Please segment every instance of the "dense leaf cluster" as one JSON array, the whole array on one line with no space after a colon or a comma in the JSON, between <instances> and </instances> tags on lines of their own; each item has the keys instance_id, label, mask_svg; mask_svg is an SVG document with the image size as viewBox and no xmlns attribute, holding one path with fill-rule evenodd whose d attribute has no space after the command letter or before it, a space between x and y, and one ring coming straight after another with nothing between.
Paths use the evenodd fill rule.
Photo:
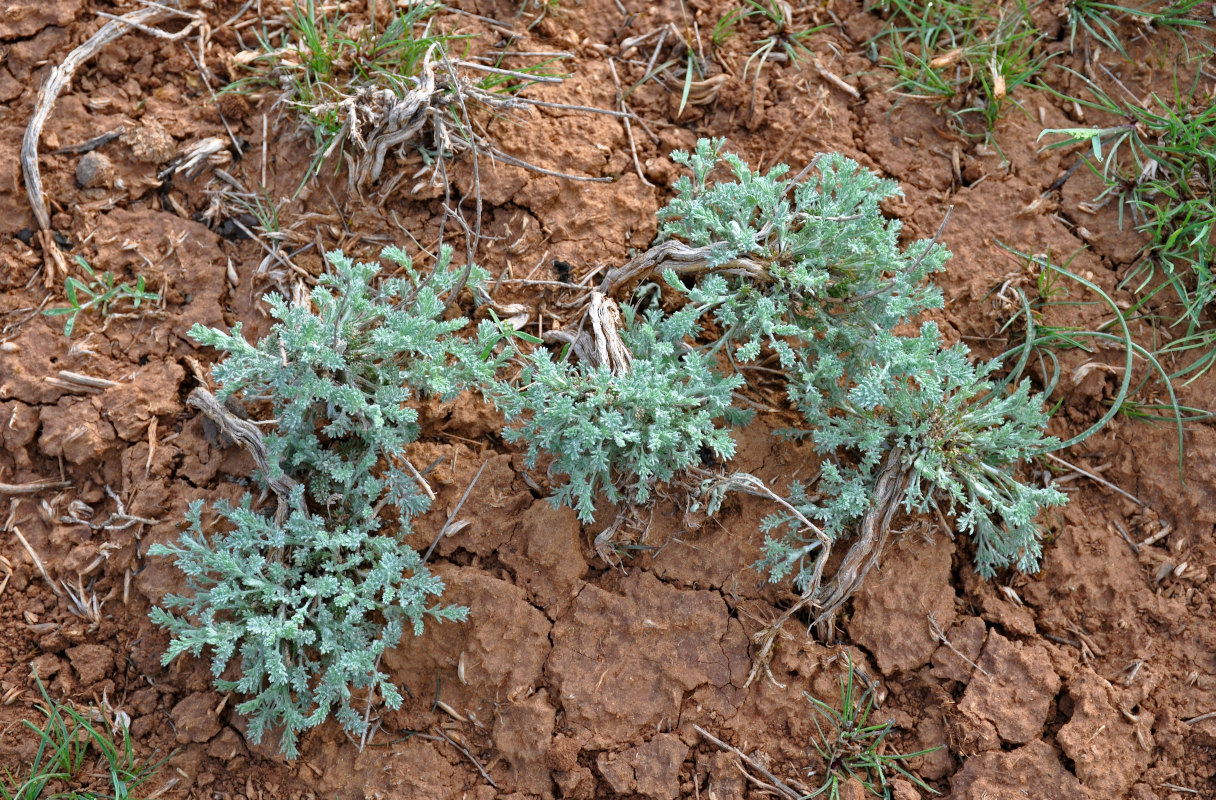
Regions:
<instances>
[{"instance_id":1,"label":"dense leaf cluster","mask_svg":"<svg viewBox=\"0 0 1216 800\"><path fill-rule=\"evenodd\" d=\"M254 509L249 495L238 505L216 504L222 526L204 525L201 502L190 506L190 530L177 544L153 546L151 553L174 556L191 592L188 596L169 595L152 618L173 633L165 663L187 651L196 656L210 648L216 687L249 696L237 709L249 718L251 739L259 742L266 729L282 727L281 749L294 758L299 733L335 715L350 732L363 732L363 711L352 706L352 689L376 693L390 707L398 707L402 697L377 664L382 651L397 644L407 625L420 634L424 618L463 619L467 610L433 604L444 588L415 551L400 542L412 518L428 509L429 501L403 452L419 436L417 413L407 402L421 395L454 396L486 362L454 332L466 323L463 319L444 320L445 297L462 282L446 250L433 274L423 279L404 253L391 247L382 253L406 274L371 287L378 265L353 262L340 253L329 253L331 269L305 301L293 304L275 293L266 298L277 323L255 346L244 340L238 323L230 334L196 325L192 337L227 354L214 370L222 399L239 395L247 402L268 402L275 422L264 436L269 474L257 475L263 487L293 483L282 520Z\"/></svg>"},{"instance_id":2,"label":"dense leaf cluster","mask_svg":"<svg viewBox=\"0 0 1216 800\"><path fill-rule=\"evenodd\" d=\"M878 467L893 456L908 473L901 502L910 511L955 510L960 528L976 540L976 570L989 577L1000 566L1036 570L1041 548L1034 518L1042 507L1065 502L1060 491L1022 483L1013 474L1019 461L1056 444L1044 432L1047 416L1026 382L1013 389L988 379L997 364L973 365L964 346L944 347L937 325L925 322L915 334L895 333L920 312L942 306L942 295L925 278L943 267L949 252L932 241L919 241L902 251L898 244L900 222L882 217L879 202L898 193L898 187L838 154L819 155L804 180L788 182L784 165L759 175L732 154L721 154L722 141L700 140L695 152L674 155L693 172L676 183L678 197L660 213L662 237L711 250L710 269L691 289L669 272L668 282L723 331L709 351L733 344L732 362L749 362L773 353L786 376L788 396L804 423L792 435L809 438L825 459L813 490L797 484L791 490L795 506L834 539L848 532L872 506ZM802 538L791 517L776 514L766 521L769 536L761 564L777 579L793 573L799 586L810 580L808 556L821 542ZM710 173L724 161L735 179L709 182ZM745 261L748 270L731 269Z\"/></svg>"},{"instance_id":3,"label":"dense leaf cluster","mask_svg":"<svg viewBox=\"0 0 1216 800\"><path fill-rule=\"evenodd\" d=\"M942 294L926 279L944 266L949 253L932 240L899 247L900 223L883 217L879 204L899 188L841 155L821 155L794 180L783 165L761 175L708 139L675 157L692 173L676 182L677 197L661 213L655 272L669 289L665 302L642 312L625 305L610 348L599 316L595 347L573 337L575 358L540 347L525 353L514 342L539 340L487 319L468 342L456 334L466 320L444 318L447 306L466 281L482 299L480 269L455 270L445 248L432 275L420 276L397 248L383 251L404 275L371 287L378 268L331 252L331 271L302 302L266 297L277 324L256 346L244 340L239 324L228 334L196 326L191 335L227 356L213 371L223 398L237 397L268 412L261 485L278 493L278 513L263 513L248 494L238 505L216 504L221 523L205 522L201 503L191 505L188 531L175 546L158 545L150 552L173 556L187 578L188 596L170 595L152 617L174 635L164 660L209 649L217 687L248 696L240 705L256 742L269 727L281 727L283 752L294 756L299 733L334 715L353 733L365 729L353 695L373 692L394 708L401 696L377 664L383 651L397 644L408 625L420 633L425 618L462 619L466 611L433 603L444 587L399 537L430 502L403 449L421 435L413 400L476 388L507 417L506 440L523 443L530 467L546 455L555 484L554 500L592 521L598 501L645 503L657 485L734 454L731 429L749 420L736 395L748 363L780 375L800 422L788 435L809 439L822 458L816 478L788 486L788 504L763 522L767 537L760 564L776 580L790 576L804 592L817 583L825 544L851 536L883 502L913 512L954 513L958 528L975 539L975 568L985 576L1004 566L1033 571L1041 553L1035 517L1043 507L1063 503L1063 494L1017 480L1018 462L1053 447L1039 396L995 378L997 363L974 364L963 345L946 346L935 323L909 324L924 311L942 307ZM723 163L733 178L710 179ZM620 359L592 355L620 347Z\"/></svg>"},{"instance_id":4,"label":"dense leaf cluster","mask_svg":"<svg viewBox=\"0 0 1216 800\"><path fill-rule=\"evenodd\" d=\"M734 442L727 431L714 425L724 417L740 423L746 415L731 407L731 393L743 383L739 375L725 375L715 369L712 358L685 345L698 331L695 311L688 309L666 316L657 310L639 316L625 305L622 338L633 357L631 367L619 375L606 364L571 363L540 348L524 357L523 373L517 382L499 382L491 395L509 422L519 423L503 432L507 441L526 443L526 464L534 467L541 452L552 455L550 470L568 477L555 488L554 501L573 507L584 522L593 521L597 496L601 493L611 502L646 503L655 482L667 482L692 465L708 458L728 458L734 454Z\"/></svg>"}]
</instances>

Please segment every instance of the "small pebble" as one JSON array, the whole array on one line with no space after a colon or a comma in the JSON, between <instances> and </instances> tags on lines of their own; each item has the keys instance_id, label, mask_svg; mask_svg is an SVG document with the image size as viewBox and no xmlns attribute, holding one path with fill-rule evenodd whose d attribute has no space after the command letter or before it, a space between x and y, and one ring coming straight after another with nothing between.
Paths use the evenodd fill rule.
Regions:
<instances>
[{"instance_id":1,"label":"small pebble","mask_svg":"<svg viewBox=\"0 0 1216 800\"><path fill-rule=\"evenodd\" d=\"M115 172L114 165L108 157L100 152L93 151L83 155L79 161L76 170L76 182L82 188L107 188L112 185Z\"/></svg>"}]
</instances>

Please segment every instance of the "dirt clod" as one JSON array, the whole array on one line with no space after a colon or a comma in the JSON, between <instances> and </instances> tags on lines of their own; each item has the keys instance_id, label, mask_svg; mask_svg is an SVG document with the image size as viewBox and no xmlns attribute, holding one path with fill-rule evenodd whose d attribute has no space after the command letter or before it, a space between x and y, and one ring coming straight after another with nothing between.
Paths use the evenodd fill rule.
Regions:
<instances>
[{"instance_id":1,"label":"dirt clod","mask_svg":"<svg viewBox=\"0 0 1216 800\"><path fill-rule=\"evenodd\" d=\"M646 572L635 572L622 581L623 594L613 594L590 584L581 591L568 612L553 625L553 649L546 664L546 673L560 692L568 726L591 735L585 747L596 750L630 738L664 723L673 724L679 720L683 695L705 684L723 708L735 708L742 698L739 690L750 668L743 628L730 617L721 596L714 592L680 590L662 583Z\"/></svg>"},{"instance_id":2,"label":"dirt clod","mask_svg":"<svg viewBox=\"0 0 1216 800\"><path fill-rule=\"evenodd\" d=\"M681 766L689 751L688 747L675 734L658 734L650 741L631 750L629 757L633 764L637 792L656 800L676 800L680 791L679 775Z\"/></svg>"},{"instance_id":3,"label":"dirt clod","mask_svg":"<svg viewBox=\"0 0 1216 800\"><path fill-rule=\"evenodd\" d=\"M80 158L76 168L76 181L79 186L86 189L99 188L107 188L113 184L115 169L113 162L105 154L95 151L91 151Z\"/></svg>"},{"instance_id":4,"label":"dirt clod","mask_svg":"<svg viewBox=\"0 0 1216 800\"><path fill-rule=\"evenodd\" d=\"M70 397L62 400L54 406L43 406L40 413L42 431L39 441L40 450L48 457L62 457L72 464L83 464L103 458L116 447L116 435L113 427L100 416L99 404L94 399Z\"/></svg>"},{"instance_id":5,"label":"dirt clod","mask_svg":"<svg viewBox=\"0 0 1216 800\"><path fill-rule=\"evenodd\" d=\"M66 654L82 685L91 685L105 678L115 666L114 653L106 646L94 644L84 644L66 649Z\"/></svg>"},{"instance_id":6,"label":"dirt clod","mask_svg":"<svg viewBox=\"0 0 1216 800\"><path fill-rule=\"evenodd\" d=\"M944 632L947 640L952 647L942 644L933 655L933 674L938 677L966 684L971 679L976 661L979 657L984 644L987 628L982 619L978 617L964 617Z\"/></svg>"},{"instance_id":7,"label":"dirt clod","mask_svg":"<svg viewBox=\"0 0 1216 800\"><path fill-rule=\"evenodd\" d=\"M970 722L969 736L978 735L982 750L995 749L994 736L1007 743L1022 744L1029 742L1039 735L1060 686L1060 679L1053 669L1049 655L1042 646L1013 643L995 631L990 631L978 665L987 673L975 672L958 707L964 719Z\"/></svg>"},{"instance_id":8,"label":"dirt clod","mask_svg":"<svg viewBox=\"0 0 1216 800\"><path fill-rule=\"evenodd\" d=\"M1126 793L1143 773L1149 761L1154 744L1152 733L1154 714L1146 709L1131 713L1135 698L1120 696L1127 694L1090 670L1082 670L1068 679L1068 694L1073 703L1072 719L1058 732L1057 739L1064 754L1074 762L1077 778L1098 797L1118 797Z\"/></svg>"},{"instance_id":9,"label":"dirt clod","mask_svg":"<svg viewBox=\"0 0 1216 800\"><path fill-rule=\"evenodd\" d=\"M502 710L494 725L493 740L498 750L510 765L510 775L501 782L503 786L541 796L552 794L550 770L545 766L545 755L552 737L556 713L548 698L548 693L543 690L523 701Z\"/></svg>"},{"instance_id":10,"label":"dirt clod","mask_svg":"<svg viewBox=\"0 0 1216 800\"><path fill-rule=\"evenodd\" d=\"M213 692L197 692L187 696L175 705L170 713L176 732L177 741L183 744L208 742L220 732L221 726L217 712L220 704L220 696Z\"/></svg>"},{"instance_id":11,"label":"dirt clod","mask_svg":"<svg viewBox=\"0 0 1216 800\"><path fill-rule=\"evenodd\" d=\"M952 798L956 800L1024 800L1028 797L1045 798L1068 798L1072 800L1089 800L1092 796L1062 764L1056 751L1044 742L1036 741L1009 752L992 751L968 759L951 780Z\"/></svg>"},{"instance_id":12,"label":"dirt clod","mask_svg":"<svg viewBox=\"0 0 1216 800\"><path fill-rule=\"evenodd\" d=\"M954 619L954 592L948 581L955 545L947 537L934 535L930 544L911 538L900 543L890 557L893 563L897 558L899 566L877 575L863 584L855 596L850 634L875 656L879 670L885 675L916 669L929 661L938 645L931 631L928 615L932 614L938 626L950 626ZM926 586L936 587L926 593Z\"/></svg>"}]
</instances>

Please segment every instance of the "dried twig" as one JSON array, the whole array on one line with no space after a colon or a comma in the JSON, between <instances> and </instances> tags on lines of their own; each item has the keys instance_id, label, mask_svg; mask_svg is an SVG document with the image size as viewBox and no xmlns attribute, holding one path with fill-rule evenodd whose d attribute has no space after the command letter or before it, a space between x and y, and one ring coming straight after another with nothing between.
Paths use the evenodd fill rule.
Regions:
<instances>
[{"instance_id":1,"label":"dried twig","mask_svg":"<svg viewBox=\"0 0 1216 800\"><path fill-rule=\"evenodd\" d=\"M798 800L805 795L796 791L778 778L761 764L738 749L719 739L706 731L698 725L693 725L694 729L704 737L724 750L735 754L752 768L764 776L778 791L791 800Z\"/></svg>"},{"instance_id":2,"label":"dried twig","mask_svg":"<svg viewBox=\"0 0 1216 800\"><path fill-rule=\"evenodd\" d=\"M1135 555L1140 555L1140 548L1128 533L1120 521L1116 520L1113 524L1120 535L1130 547Z\"/></svg>"},{"instance_id":3,"label":"dried twig","mask_svg":"<svg viewBox=\"0 0 1216 800\"><path fill-rule=\"evenodd\" d=\"M1133 501L1142 507L1147 505L1144 501L1117 486L1094 472L1089 471L1071 463L1051 453L1044 453L1046 457L1063 465L1086 477L1099 483Z\"/></svg>"},{"instance_id":4,"label":"dried twig","mask_svg":"<svg viewBox=\"0 0 1216 800\"><path fill-rule=\"evenodd\" d=\"M835 74L823 67L818 60L818 58L812 58L811 63L818 74L822 78L850 96L855 100L859 100L861 96L858 89L851 85Z\"/></svg>"},{"instance_id":5,"label":"dried twig","mask_svg":"<svg viewBox=\"0 0 1216 800\"><path fill-rule=\"evenodd\" d=\"M10 581L13 576L14 572L11 562L6 557L0 556L0 567L5 573L3 580L0 583L0 596L1 598Z\"/></svg>"},{"instance_id":6,"label":"dried twig","mask_svg":"<svg viewBox=\"0 0 1216 800\"><path fill-rule=\"evenodd\" d=\"M453 521L468 498L473 488L476 484L490 460L485 460L482 464L454 509L449 515L444 524L427 550L422 560L424 564L428 561L438 543L448 531Z\"/></svg>"},{"instance_id":7,"label":"dried twig","mask_svg":"<svg viewBox=\"0 0 1216 800\"><path fill-rule=\"evenodd\" d=\"M938 641L949 649L956 655L974 669L987 677L992 677L990 673L965 655L952 644L941 629L936 621L933 612L927 615L933 638Z\"/></svg>"},{"instance_id":8,"label":"dried twig","mask_svg":"<svg viewBox=\"0 0 1216 800\"><path fill-rule=\"evenodd\" d=\"M37 95L34 112L24 134L20 157L28 197L41 231L50 230L50 217L42 191L42 185L38 162L38 145L43 128L59 95L70 83L77 69L103 48L133 28L152 33L150 26L171 16L184 14L175 8L159 5L149 5L143 8L112 20L104 25L92 36L68 55L61 64L53 67ZM196 19L183 30L173 34L154 31L163 38L175 39L186 35L197 23Z\"/></svg>"},{"instance_id":9,"label":"dried twig","mask_svg":"<svg viewBox=\"0 0 1216 800\"><path fill-rule=\"evenodd\" d=\"M650 248L623 265L609 270L599 286L599 291L611 295L628 283L665 270L671 270L678 275L698 274L707 271L715 250L722 246L695 247L677 240L670 240ZM765 264L747 257L738 257L715 268L715 272L745 277L766 284L772 280Z\"/></svg>"},{"instance_id":10,"label":"dried twig","mask_svg":"<svg viewBox=\"0 0 1216 800\"><path fill-rule=\"evenodd\" d=\"M16 484L0 483L0 495L19 495L34 494L42 491L66 489L72 485L70 481L40 480L22 484Z\"/></svg>"},{"instance_id":11,"label":"dried twig","mask_svg":"<svg viewBox=\"0 0 1216 800\"><path fill-rule=\"evenodd\" d=\"M369 740L374 734L370 727L371 719L371 714L375 692L374 686L369 686L366 701L366 705L363 723L363 728L360 739L359 746L359 752L362 753L367 745ZM373 668L373 672L379 672L381 656L378 654ZM379 721L377 721L377 729L379 725Z\"/></svg>"},{"instance_id":12,"label":"dried twig","mask_svg":"<svg viewBox=\"0 0 1216 800\"><path fill-rule=\"evenodd\" d=\"M1195 789L1174 784L1166 782L1164 782L1159 785L1172 790L1189 794L1200 795L1199 791Z\"/></svg>"},{"instance_id":13,"label":"dried twig","mask_svg":"<svg viewBox=\"0 0 1216 800\"><path fill-rule=\"evenodd\" d=\"M1151 535L1141 542L1139 546L1142 548L1150 546L1167 537L1172 531L1172 526L1168 524L1164 524L1159 531Z\"/></svg>"},{"instance_id":14,"label":"dried twig","mask_svg":"<svg viewBox=\"0 0 1216 800\"><path fill-rule=\"evenodd\" d=\"M188 403L198 409L219 427L221 433L249 451L268 486L277 496L276 522L281 525L286 519L290 494L298 483L280 469L272 468L268 461L268 453L260 431L254 423L238 418L221 405L212 393L200 386L195 388L188 397Z\"/></svg>"},{"instance_id":15,"label":"dried twig","mask_svg":"<svg viewBox=\"0 0 1216 800\"><path fill-rule=\"evenodd\" d=\"M753 658L753 667L744 686L751 685L762 668L774 682L769 666L776 639L783 625L798 612L809 606L816 608L816 615L810 625L820 627L820 636L830 640L834 632L834 616L857 589L865 576L885 552L891 529L891 520L900 506L900 499L909 471L901 448L893 448L885 457L874 485L874 503L859 523L857 536L829 581L825 585L821 581L831 549L831 543L819 528L811 523L789 503L752 476L741 474L725 479L723 488L738 489L770 498L795 515L807 530L815 534L819 541L816 546L819 550L812 578L807 582L799 599L768 627L754 635L753 640L760 648ZM750 478L750 484L740 478Z\"/></svg>"},{"instance_id":16,"label":"dried twig","mask_svg":"<svg viewBox=\"0 0 1216 800\"><path fill-rule=\"evenodd\" d=\"M90 152L123 135L126 131L125 126L120 126L114 130L97 136L75 145L63 146L51 152L54 154L81 154Z\"/></svg>"},{"instance_id":17,"label":"dried twig","mask_svg":"<svg viewBox=\"0 0 1216 800\"><path fill-rule=\"evenodd\" d=\"M609 58L608 63L616 90L616 99L621 112L625 114L623 118L624 125L630 147L633 162L638 176L642 183L648 186L654 186L651 182L647 180L643 172L638 158L636 145L628 113L629 109L625 102L623 92L613 58Z\"/></svg>"},{"instance_id":18,"label":"dried twig","mask_svg":"<svg viewBox=\"0 0 1216 800\"><path fill-rule=\"evenodd\" d=\"M50 577L42 561L19 529L16 525L12 525L10 529L16 536L27 552L35 564L45 581L52 589L56 595L62 596L62 593L55 583Z\"/></svg>"},{"instance_id":19,"label":"dried twig","mask_svg":"<svg viewBox=\"0 0 1216 800\"><path fill-rule=\"evenodd\" d=\"M459 751L471 762L486 781L495 789L500 789L484 768L468 749L451 738L441 729L437 727L432 729L441 737Z\"/></svg>"},{"instance_id":20,"label":"dried twig","mask_svg":"<svg viewBox=\"0 0 1216 800\"><path fill-rule=\"evenodd\" d=\"M120 386L119 382L64 370L60 370L58 373L59 378L67 382L77 384L88 389L104 390L110 388Z\"/></svg>"}]
</instances>

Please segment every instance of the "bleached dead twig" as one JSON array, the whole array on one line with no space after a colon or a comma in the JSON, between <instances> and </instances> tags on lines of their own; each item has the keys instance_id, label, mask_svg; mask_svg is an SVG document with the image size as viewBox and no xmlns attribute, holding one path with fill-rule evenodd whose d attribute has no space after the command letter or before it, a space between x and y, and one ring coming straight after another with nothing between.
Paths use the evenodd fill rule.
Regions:
<instances>
[{"instance_id":1,"label":"bleached dead twig","mask_svg":"<svg viewBox=\"0 0 1216 800\"><path fill-rule=\"evenodd\" d=\"M0 483L0 495L19 495L34 494L43 491L64 489L72 486L69 481L41 480L20 484Z\"/></svg>"},{"instance_id":2,"label":"bleached dead twig","mask_svg":"<svg viewBox=\"0 0 1216 800\"><path fill-rule=\"evenodd\" d=\"M49 575L41 559L17 526L13 525L9 528L16 536L28 554L31 558L45 581L52 589L57 596L62 596L62 592Z\"/></svg>"},{"instance_id":3,"label":"bleached dead twig","mask_svg":"<svg viewBox=\"0 0 1216 800\"><path fill-rule=\"evenodd\" d=\"M945 646L961 659L973 668L987 677L992 677L990 673L965 655L952 643L948 639L936 621L933 613L929 613L927 616L933 638Z\"/></svg>"},{"instance_id":4,"label":"bleached dead twig","mask_svg":"<svg viewBox=\"0 0 1216 800\"><path fill-rule=\"evenodd\" d=\"M1082 468L1051 453L1044 453L1046 457L1057 462L1081 475L1099 483L1133 501L1142 507L1147 505L1145 502L1097 474Z\"/></svg>"},{"instance_id":5,"label":"bleached dead twig","mask_svg":"<svg viewBox=\"0 0 1216 800\"><path fill-rule=\"evenodd\" d=\"M470 761L485 780L494 788L499 790L499 787L481 764L472 754L467 748L457 742L445 733L441 728L435 727L433 729L436 733L460 752Z\"/></svg>"},{"instance_id":6,"label":"bleached dead twig","mask_svg":"<svg viewBox=\"0 0 1216 800\"><path fill-rule=\"evenodd\" d=\"M735 754L749 766L767 778L771 785L780 791L783 795L791 800L798 800L805 794L796 791L778 778L770 771L753 758L709 733L698 725L693 725L694 729L704 737L724 750Z\"/></svg>"},{"instance_id":7,"label":"bleached dead twig","mask_svg":"<svg viewBox=\"0 0 1216 800\"><path fill-rule=\"evenodd\" d=\"M38 93L33 114L24 134L20 157L28 197L40 230L50 230L50 218L43 195L37 150L43 128L59 95L70 83L76 71L103 48L123 35L132 28L155 33L162 38L175 39L187 35L198 23L197 18L181 31L171 34L153 29L149 26L175 15L190 16L175 8L163 5L150 5L120 17L114 18L68 55L61 64L53 67Z\"/></svg>"},{"instance_id":8,"label":"bleached dead twig","mask_svg":"<svg viewBox=\"0 0 1216 800\"><path fill-rule=\"evenodd\" d=\"M433 541L426 551L422 560L424 564L428 561L439 541L446 535L454 520L468 498L473 488L477 483L489 462L489 460L484 461L455 507L448 517Z\"/></svg>"}]
</instances>

